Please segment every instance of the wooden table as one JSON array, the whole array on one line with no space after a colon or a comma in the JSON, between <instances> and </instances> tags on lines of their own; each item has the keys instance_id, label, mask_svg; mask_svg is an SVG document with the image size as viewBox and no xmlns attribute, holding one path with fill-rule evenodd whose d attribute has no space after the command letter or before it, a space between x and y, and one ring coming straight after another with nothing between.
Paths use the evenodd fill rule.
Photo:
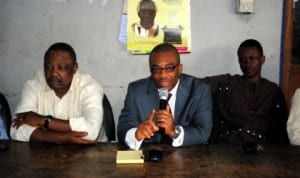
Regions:
<instances>
[{"instance_id":1,"label":"wooden table","mask_svg":"<svg viewBox=\"0 0 300 178\"><path fill-rule=\"evenodd\" d=\"M164 151L164 156L161 163L147 162L143 164L136 164L116 165L116 151L122 148L116 143L101 143L92 146L72 145L59 145L40 143L31 143L11 142L9 150L5 152L0 152L0 178L53 178L60 177L65 178L116 177L120 178L133 177L191 177L198 178L203 177L208 178L212 177L233 178L247 177L252 178L262 177L263 178L287 178L300 177L300 147L294 146L289 146L265 147L265 151L254 155L241 154L233 146L224 144L216 145L204 145L180 148L176 148L166 145L159 145ZM145 151L149 147L143 147Z\"/></svg>"}]
</instances>

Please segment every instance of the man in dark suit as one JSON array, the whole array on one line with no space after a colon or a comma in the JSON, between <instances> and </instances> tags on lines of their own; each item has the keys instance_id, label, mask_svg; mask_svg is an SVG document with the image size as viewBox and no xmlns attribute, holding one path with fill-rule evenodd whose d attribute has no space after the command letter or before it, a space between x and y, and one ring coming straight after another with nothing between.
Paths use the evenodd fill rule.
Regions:
<instances>
[{"instance_id":1,"label":"man in dark suit","mask_svg":"<svg viewBox=\"0 0 300 178\"><path fill-rule=\"evenodd\" d=\"M212 127L212 102L210 90L207 84L203 83L196 78L182 73L183 66L180 62L180 57L176 48L172 44L164 43L156 46L150 53L149 60L151 75L150 77L133 82L129 84L124 107L119 118L118 127L118 140L132 149L139 149L142 143L169 143L176 147L206 143L210 135ZM166 108L159 110L160 100L158 92L159 88L166 88L171 95Z\"/></svg>"}]
</instances>

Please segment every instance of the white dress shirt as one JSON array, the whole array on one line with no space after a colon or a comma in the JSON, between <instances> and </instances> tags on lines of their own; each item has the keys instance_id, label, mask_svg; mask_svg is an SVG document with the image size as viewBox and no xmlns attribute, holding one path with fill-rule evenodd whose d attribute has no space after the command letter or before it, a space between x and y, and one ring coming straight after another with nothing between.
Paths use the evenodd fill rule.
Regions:
<instances>
[{"instance_id":1,"label":"white dress shirt","mask_svg":"<svg viewBox=\"0 0 300 178\"><path fill-rule=\"evenodd\" d=\"M52 89L50 89L45 80L44 73L40 70L35 77L35 78L26 82L23 89L20 103L17 106L15 113L19 113L32 111L42 115L51 115L55 118L64 120L68 120L72 131L83 131L88 132L88 135L83 138L94 140L98 138L98 141L108 141L102 124L103 120L103 110L102 105L103 93L103 89L101 85L88 74L78 71L74 74L71 86L67 93L61 98L57 97ZM24 124L17 129L11 126L11 138L20 141L29 141L31 134L38 127L34 127Z\"/></svg>"},{"instance_id":2,"label":"white dress shirt","mask_svg":"<svg viewBox=\"0 0 300 178\"><path fill-rule=\"evenodd\" d=\"M289 138L291 144L296 145L300 145L300 107L300 88L298 88L292 98L291 103L291 107L289 116L287 124L287 130Z\"/></svg>"},{"instance_id":3,"label":"white dress shirt","mask_svg":"<svg viewBox=\"0 0 300 178\"><path fill-rule=\"evenodd\" d=\"M125 141L129 148L137 150L140 149L141 143L142 145L143 140L138 141L135 137L135 133L137 129L138 128L133 128L129 130L128 130L126 134ZM179 85L179 79L177 83L175 86L169 93L173 94L172 95L168 102L168 103L170 106L171 111L174 119L175 116L174 115L176 99L177 90ZM184 134L184 130L182 126L179 126L181 130L180 135L175 139L173 139L172 146L177 147L181 146L183 144Z\"/></svg>"}]
</instances>

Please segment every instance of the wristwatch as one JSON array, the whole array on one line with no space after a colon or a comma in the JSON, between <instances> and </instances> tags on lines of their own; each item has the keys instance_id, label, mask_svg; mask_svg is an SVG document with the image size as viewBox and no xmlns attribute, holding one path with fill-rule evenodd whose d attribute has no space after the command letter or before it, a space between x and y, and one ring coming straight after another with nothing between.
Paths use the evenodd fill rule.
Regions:
<instances>
[{"instance_id":1,"label":"wristwatch","mask_svg":"<svg viewBox=\"0 0 300 178\"><path fill-rule=\"evenodd\" d=\"M173 139L177 139L181 132L181 130L180 126L178 126L176 125L174 129L175 135L174 133Z\"/></svg>"},{"instance_id":2,"label":"wristwatch","mask_svg":"<svg viewBox=\"0 0 300 178\"><path fill-rule=\"evenodd\" d=\"M46 129L48 129L49 122L54 118L50 115L48 115L44 117L44 123L43 127Z\"/></svg>"}]
</instances>

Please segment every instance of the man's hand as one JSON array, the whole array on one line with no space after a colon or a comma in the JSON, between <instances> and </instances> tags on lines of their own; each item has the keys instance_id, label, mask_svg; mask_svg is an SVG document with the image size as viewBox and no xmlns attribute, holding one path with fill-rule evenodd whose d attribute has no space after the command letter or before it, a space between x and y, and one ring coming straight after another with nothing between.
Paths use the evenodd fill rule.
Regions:
<instances>
[{"instance_id":1,"label":"man's hand","mask_svg":"<svg viewBox=\"0 0 300 178\"><path fill-rule=\"evenodd\" d=\"M171 112L170 111L170 107L168 104L166 110L161 110L157 112L156 112L155 116L157 121L157 126L165 129L165 134L171 137L175 134L174 129L174 120Z\"/></svg>"},{"instance_id":2,"label":"man's hand","mask_svg":"<svg viewBox=\"0 0 300 178\"><path fill-rule=\"evenodd\" d=\"M38 127L43 125L44 121L44 116L38 114L34 112L30 111L30 112L19 113L15 115L15 117L13 121L13 127L17 128L18 129L21 125L26 124L27 124L34 127Z\"/></svg>"},{"instance_id":3,"label":"man's hand","mask_svg":"<svg viewBox=\"0 0 300 178\"><path fill-rule=\"evenodd\" d=\"M149 138L154 135L155 132L159 130L159 129L155 122L154 123L155 110L152 110L152 111L146 120L141 123L138 127L136 131L135 136L137 140L141 140L147 138Z\"/></svg>"}]
</instances>

